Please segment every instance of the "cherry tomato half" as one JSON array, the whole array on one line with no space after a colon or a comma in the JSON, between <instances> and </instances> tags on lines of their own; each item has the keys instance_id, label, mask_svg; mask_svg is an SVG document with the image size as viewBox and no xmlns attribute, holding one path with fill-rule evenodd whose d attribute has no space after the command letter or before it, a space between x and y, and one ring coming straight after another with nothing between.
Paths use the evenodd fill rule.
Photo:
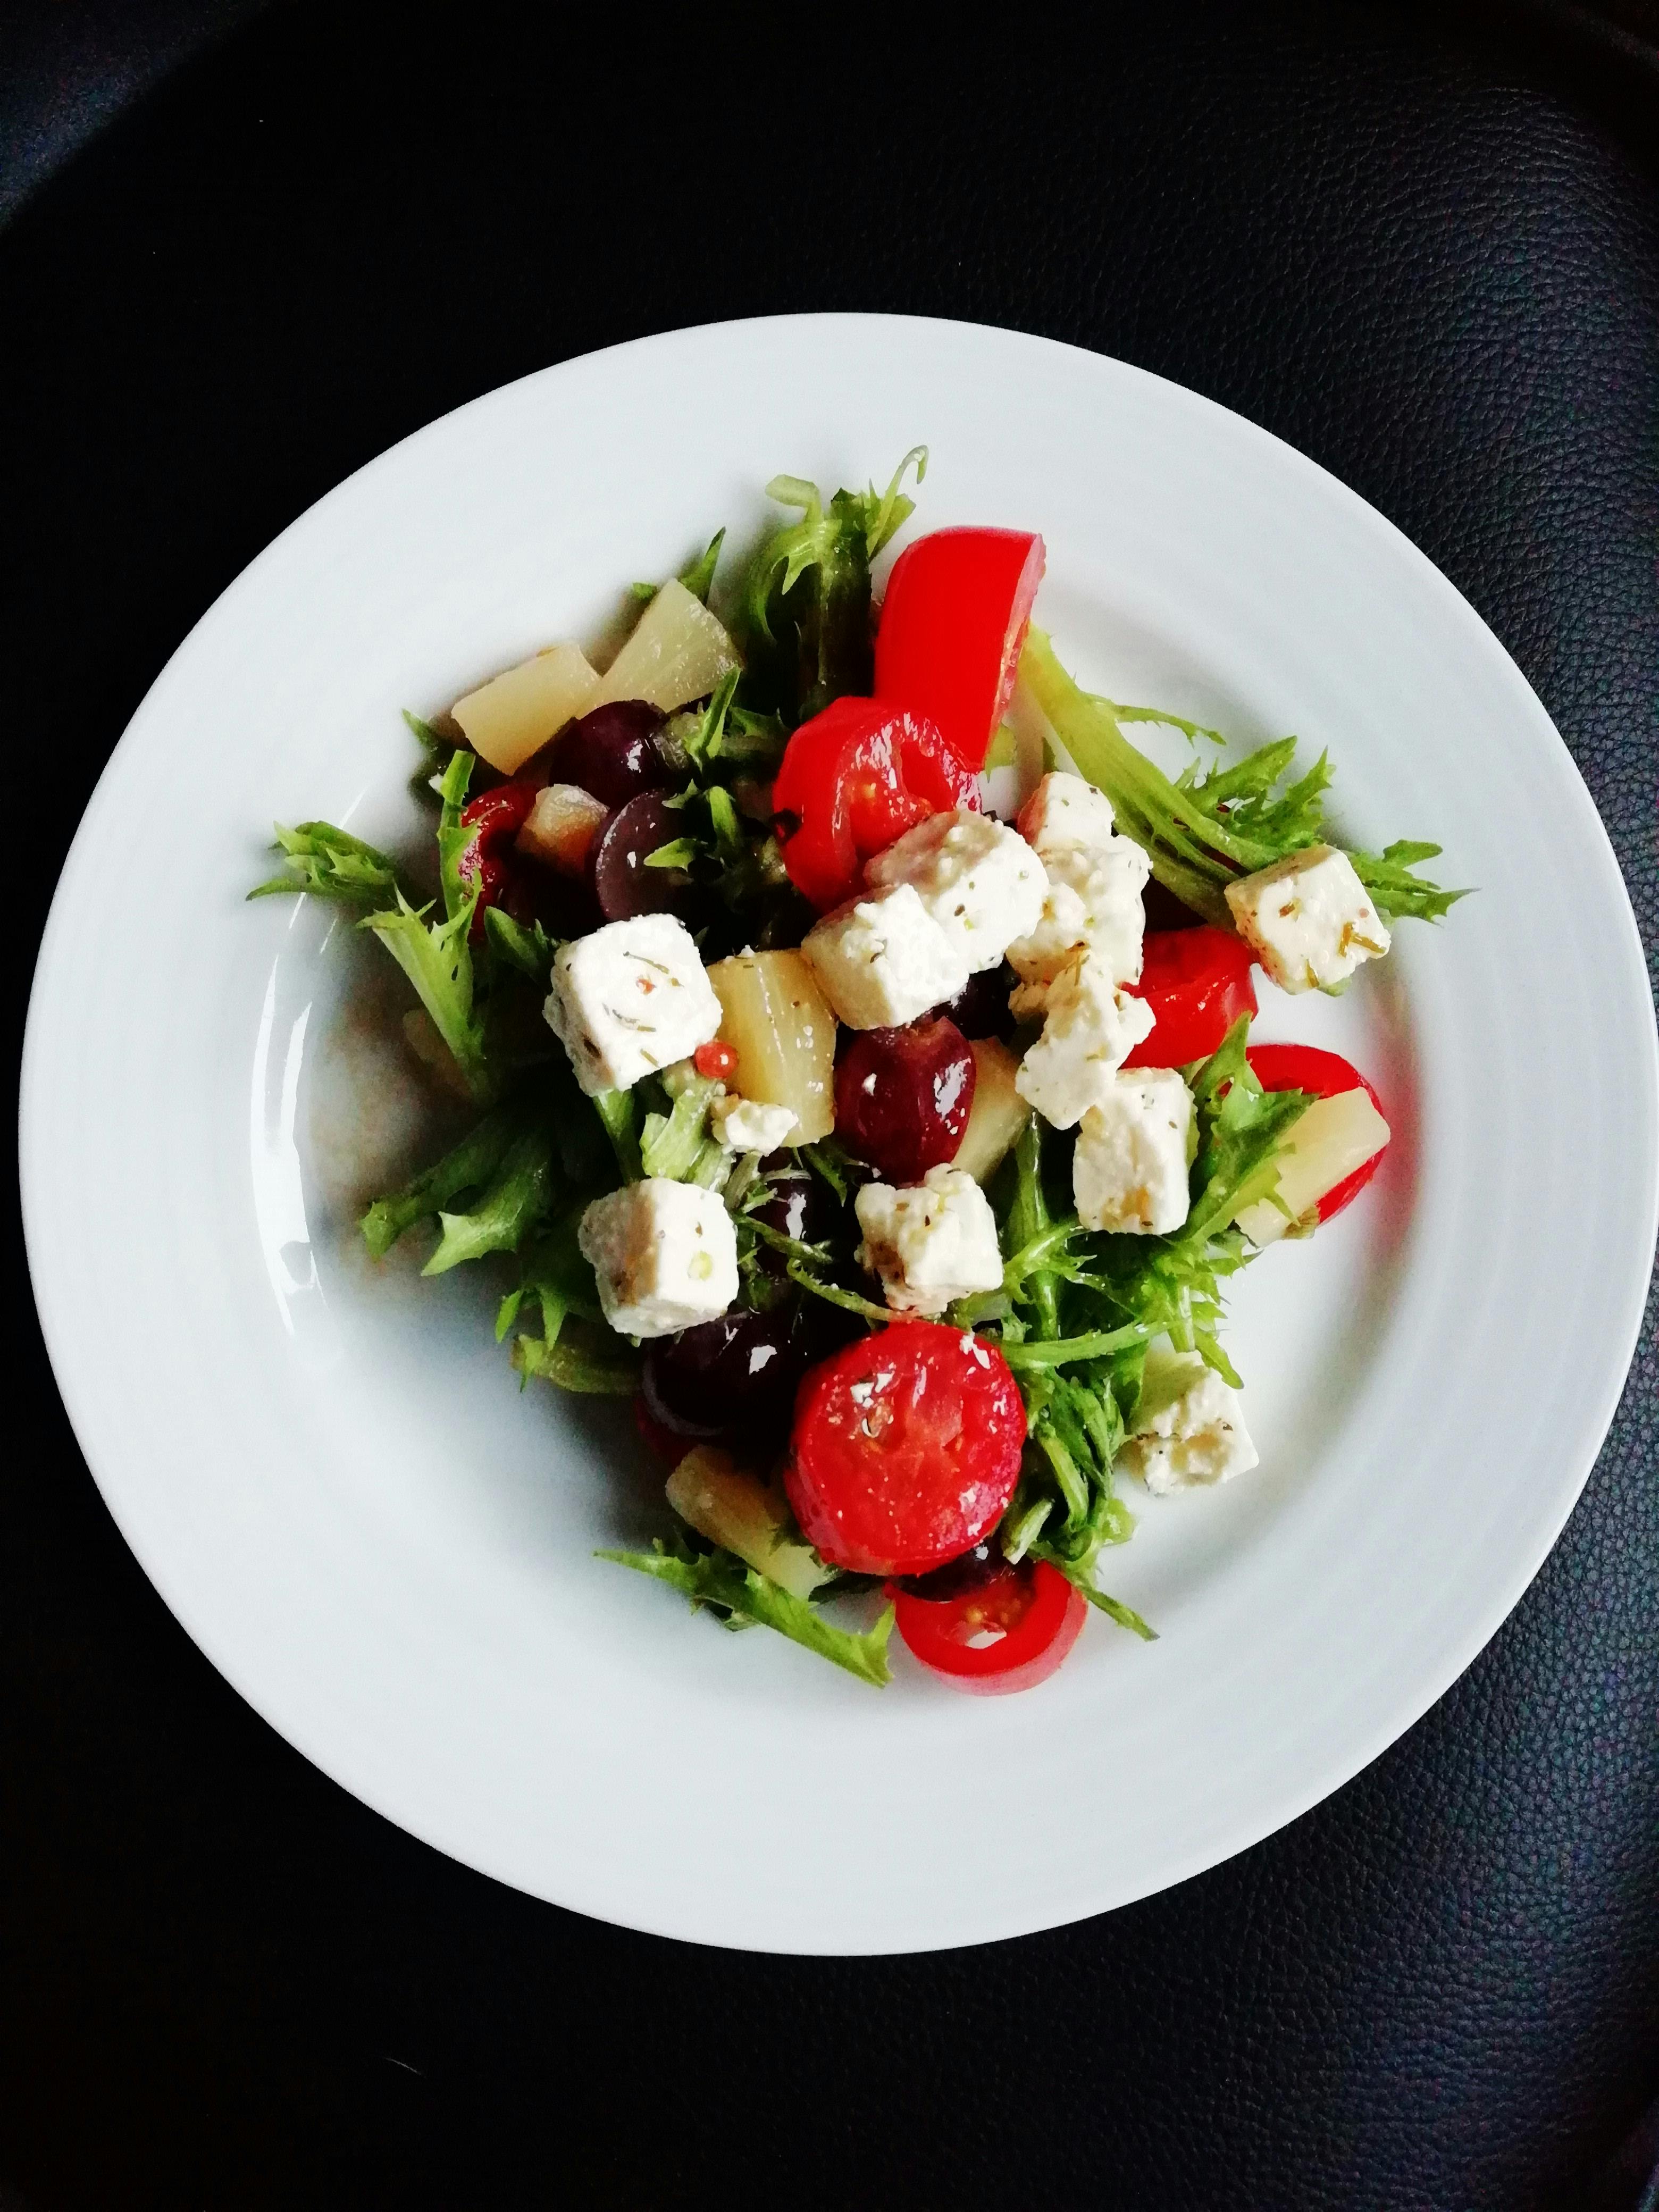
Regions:
<instances>
[{"instance_id":1,"label":"cherry tomato half","mask_svg":"<svg viewBox=\"0 0 1659 2212\"><path fill-rule=\"evenodd\" d=\"M1299 1090L1321 1098L1334 1097L1363 1086L1380 1114L1382 1106L1372 1085L1342 1056L1325 1049L1297 1044L1266 1044L1247 1047L1246 1060L1266 1091ZM1351 1203L1375 1175L1386 1152L1387 1146L1332 1188L1317 1202L1317 1218L1322 1224Z\"/></svg>"},{"instance_id":2,"label":"cherry tomato half","mask_svg":"<svg viewBox=\"0 0 1659 2212\"><path fill-rule=\"evenodd\" d=\"M786 1489L801 1530L826 1562L855 1571L884 1575L923 1573L971 1548L1000 1519L1018 1477L1027 1421L1017 1383L1000 1352L963 1330L927 1321L900 1321L842 1348L806 1375L798 1392Z\"/></svg>"},{"instance_id":3,"label":"cherry tomato half","mask_svg":"<svg viewBox=\"0 0 1659 2212\"><path fill-rule=\"evenodd\" d=\"M1125 1066L1180 1066L1215 1052L1240 1014L1257 1012L1249 949L1232 933L1206 925L1152 933L1146 937L1143 970L1139 981L1122 988L1147 1002L1155 1014L1155 1029L1128 1054Z\"/></svg>"},{"instance_id":4,"label":"cherry tomato half","mask_svg":"<svg viewBox=\"0 0 1659 2212\"><path fill-rule=\"evenodd\" d=\"M1046 1561L1026 1561L1017 1566L1000 1560L972 1587L934 1597L916 1588L893 1590L897 1632L914 1656L957 1689L974 1694L1002 1694L1034 1687L1057 1670L1080 1633L1089 1608L1082 1592Z\"/></svg>"},{"instance_id":5,"label":"cherry tomato half","mask_svg":"<svg viewBox=\"0 0 1659 2212\"><path fill-rule=\"evenodd\" d=\"M786 870L793 882L822 912L856 895L864 887L863 864L920 822L941 811L979 805L977 781L954 756L933 725L922 715L869 699L842 697L801 726L791 737L774 788L775 823Z\"/></svg>"},{"instance_id":6,"label":"cherry tomato half","mask_svg":"<svg viewBox=\"0 0 1659 2212\"><path fill-rule=\"evenodd\" d=\"M487 908L500 904L521 921L528 918L529 902L520 867L512 852L513 841L534 807L536 789L526 782L507 781L486 792L465 807L460 817L461 827L475 833L458 861L457 872L464 886L476 887L477 896L468 935L473 943L483 940Z\"/></svg>"},{"instance_id":7,"label":"cherry tomato half","mask_svg":"<svg viewBox=\"0 0 1659 2212\"><path fill-rule=\"evenodd\" d=\"M1033 534L1002 529L962 527L937 531L915 542L900 555L890 574L876 638L876 695L929 716L964 766L980 771L1012 692L1031 607L1045 568L1044 542Z\"/></svg>"}]
</instances>

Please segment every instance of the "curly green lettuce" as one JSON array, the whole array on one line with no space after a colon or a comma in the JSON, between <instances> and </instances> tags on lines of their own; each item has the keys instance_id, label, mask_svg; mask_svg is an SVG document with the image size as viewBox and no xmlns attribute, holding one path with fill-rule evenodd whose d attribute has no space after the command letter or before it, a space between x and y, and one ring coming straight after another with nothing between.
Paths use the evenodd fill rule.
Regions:
<instances>
[{"instance_id":1,"label":"curly green lettuce","mask_svg":"<svg viewBox=\"0 0 1659 2212\"><path fill-rule=\"evenodd\" d=\"M650 1576L683 1591L695 1607L708 1606L732 1626L756 1625L769 1627L873 1686L883 1686L891 1678L886 1652L895 1613L889 1604L872 1629L860 1632L843 1629L825 1619L816 1605L782 1589L729 1553L717 1548L702 1550L681 1537L670 1547L659 1540L651 1552L602 1549L595 1556Z\"/></svg>"},{"instance_id":2,"label":"curly green lettuce","mask_svg":"<svg viewBox=\"0 0 1659 2212\"><path fill-rule=\"evenodd\" d=\"M1148 851L1155 877L1189 908L1221 927L1233 927L1224 894L1228 884L1307 847L1324 842L1323 798L1332 779L1326 755L1294 782L1282 783L1294 765L1296 739L1276 739L1232 766L1199 777L1195 767L1173 782L1125 737L1113 702L1085 692L1060 664L1046 634L1033 626L1020 659L1020 684L1080 773L1110 798L1119 828ZM1401 840L1377 855L1352 849L1347 855L1383 917L1439 920L1466 891L1444 890L1415 872L1418 864L1439 855L1439 846ZM1151 709L1129 709L1132 719L1167 720L1197 735L1212 735Z\"/></svg>"},{"instance_id":3,"label":"curly green lettuce","mask_svg":"<svg viewBox=\"0 0 1659 2212\"><path fill-rule=\"evenodd\" d=\"M799 520L781 526L765 541L749 563L739 592L736 635L745 661L745 694L750 706L779 713L793 726L811 717L839 696L869 693L873 683L870 566L915 508L900 487L912 465L919 484L926 473L927 449L919 447L904 457L884 492L839 490L825 507L817 485L791 476L775 477L766 491L779 504L801 509Z\"/></svg>"}]
</instances>

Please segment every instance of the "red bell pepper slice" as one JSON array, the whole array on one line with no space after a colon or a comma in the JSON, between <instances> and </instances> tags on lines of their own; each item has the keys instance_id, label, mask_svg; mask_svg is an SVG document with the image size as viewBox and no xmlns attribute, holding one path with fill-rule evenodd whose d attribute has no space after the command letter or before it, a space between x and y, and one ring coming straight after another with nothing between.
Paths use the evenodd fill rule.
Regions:
<instances>
[{"instance_id":1,"label":"red bell pepper slice","mask_svg":"<svg viewBox=\"0 0 1659 2212\"><path fill-rule=\"evenodd\" d=\"M1045 562L1044 541L1032 532L960 526L932 532L907 547L894 565L883 605L875 648L875 694L928 716L965 767L979 772L1015 686L1018 660Z\"/></svg>"}]
</instances>

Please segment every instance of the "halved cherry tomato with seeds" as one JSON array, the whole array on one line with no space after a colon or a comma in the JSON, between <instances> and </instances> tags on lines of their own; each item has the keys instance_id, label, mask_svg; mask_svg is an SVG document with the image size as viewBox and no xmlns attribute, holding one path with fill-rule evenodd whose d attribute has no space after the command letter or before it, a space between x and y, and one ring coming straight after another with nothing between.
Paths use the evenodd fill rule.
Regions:
<instances>
[{"instance_id":1,"label":"halved cherry tomato with seeds","mask_svg":"<svg viewBox=\"0 0 1659 2212\"><path fill-rule=\"evenodd\" d=\"M978 1573L959 1577L956 1565L892 1590L897 1632L915 1657L959 1690L975 1694L1007 1693L1030 1688L1056 1672L1080 1634L1089 1607L1082 1593L1048 1562L1028 1560L1015 1565L984 1547Z\"/></svg>"},{"instance_id":2,"label":"halved cherry tomato with seeds","mask_svg":"<svg viewBox=\"0 0 1659 2212\"><path fill-rule=\"evenodd\" d=\"M1227 930L1204 925L1148 933L1144 941L1144 963L1140 980L1122 988L1146 1001L1155 1014L1155 1029L1127 1056L1124 1066L1181 1066L1216 1052L1238 1016L1258 1011L1252 976L1253 955L1242 940Z\"/></svg>"},{"instance_id":3,"label":"halved cherry tomato with seeds","mask_svg":"<svg viewBox=\"0 0 1659 2212\"><path fill-rule=\"evenodd\" d=\"M979 805L978 783L925 716L869 699L843 697L801 726L791 737L773 791L774 819L785 869L799 888L822 912L852 897L864 888L863 864L908 830L937 812Z\"/></svg>"},{"instance_id":4,"label":"halved cherry tomato with seeds","mask_svg":"<svg viewBox=\"0 0 1659 2212\"><path fill-rule=\"evenodd\" d=\"M1019 1389L1000 1352L963 1330L927 1321L898 1321L843 1348L806 1375L798 1393L786 1489L802 1532L828 1564L879 1575L922 1574L968 1551L994 1527L1007 1506L1018 1476L1027 1423Z\"/></svg>"},{"instance_id":5,"label":"halved cherry tomato with seeds","mask_svg":"<svg viewBox=\"0 0 1659 2212\"><path fill-rule=\"evenodd\" d=\"M876 642L876 696L927 715L966 768L979 772L1013 691L1021 650L1046 560L1043 541L1033 533L994 528L957 527L932 532L907 547L895 563L884 599Z\"/></svg>"}]
</instances>

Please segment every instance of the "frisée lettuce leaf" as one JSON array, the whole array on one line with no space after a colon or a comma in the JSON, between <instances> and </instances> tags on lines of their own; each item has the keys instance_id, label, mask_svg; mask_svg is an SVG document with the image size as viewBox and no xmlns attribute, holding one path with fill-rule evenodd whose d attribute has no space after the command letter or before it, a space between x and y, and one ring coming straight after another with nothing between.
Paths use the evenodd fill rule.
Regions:
<instances>
[{"instance_id":1,"label":"fris\u00e9e lettuce leaf","mask_svg":"<svg viewBox=\"0 0 1659 2212\"><path fill-rule=\"evenodd\" d=\"M769 498L800 510L799 520L775 530L751 558L739 591L736 635L745 661L745 691L750 706L778 712L793 726L805 720L843 694L868 694L873 683L870 564L914 510L914 501L900 489L904 476L914 465L919 484L926 472L927 449L918 447L903 458L884 492L839 490L825 507L817 485L801 478L779 475L766 486Z\"/></svg>"},{"instance_id":2,"label":"fris\u00e9e lettuce leaf","mask_svg":"<svg viewBox=\"0 0 1659 2212\"><path fill-rule=\"evenodd\" d=\"M671 1547L659 1540L650 1552L602 1549L594 1556L652 1577L683 1591L695 1608L706 1606L726 1616L728 1626L757 1625L769 1627L873 1686L882 1686L891 1678L886 1651L895 1614L890 1603L872 1628L861 1632L843 1629L827 1620L814 1604L782 1589L729 1553L718 1548L703 1550L680 1537Z\"/></svg>"},{"instance_id":3,"label":"fris\u00e9e lettuce leaf","mask_svg":"<svg viewBox=\"0 0 1659 2212\"><path fill-rule=\"evenodd\" d=\"M1332 778L1325 754L1297 781L1283 785L1294 763L1296 739L1284 738L1201 778L1192 767L1174 782L1124 736L1113 702L1085 692L1060 663L1048 635L1032 627L1019 663L1021 684L1081 774L1110 798L1119 828L1147 850L1156 878L1187 906L1218 927L1233 927L1224 894L1227 884L1324 839L1322 803ZM1351 851L1348 856L1382 916L1436 920L1467 893L1445 890L1414 872L1419 863L1438 856L1439 846L1401 840L1378 855ZM1152 720L1154 709L1133 709L1134 720Z\"/></svg>"},{"instance_id":4,"label":"fris\u00e9e lettuce leaf","mask_svg":"<svg viewBox=\"0 0 1659 2212\"><path fill-rule=\"evenodd\" d=\"M399 890L396 906L365 915L359 926L374 933L404 969L476 1098L483 1104L494 1097L496 1084L495 1073L487 1064L484 1029L475 1011L473 969L468 938L475 899L471 895L443 921L427 924L428 907L415 908Z\"/></svg>"},{"instance_id":5,"label":"fris\u00e9e lettuce leaf","mask_svg":"<svg viewBox=\"0 0 1659 2212\"><path fill-rule=\"evenodd\" d=\"M433 1166L422 1171L398 1190L374 1201L358 1224L373 1257L382 1260L410 1227L439 1215L450 1202L489 1185L520 1130L520 1117L515 1111L500 1108L483 1120Z\"/></svg>"},{"instance_id":6,"label":"fris\u00e9e lettuce leaf","mask_svg":"<svg viewBox=\"0 0 1659 2212\"><path fill-rule=\"evenodd\" d=\"M399 892L399 879L395 862L374 847L326 822L313 820L290 828L273 823L276 848L283 854L286 872L260 884L246 895L250 899L270 896L305 894L368 908L381 905Z\"/></svg>"}]
</instances>

